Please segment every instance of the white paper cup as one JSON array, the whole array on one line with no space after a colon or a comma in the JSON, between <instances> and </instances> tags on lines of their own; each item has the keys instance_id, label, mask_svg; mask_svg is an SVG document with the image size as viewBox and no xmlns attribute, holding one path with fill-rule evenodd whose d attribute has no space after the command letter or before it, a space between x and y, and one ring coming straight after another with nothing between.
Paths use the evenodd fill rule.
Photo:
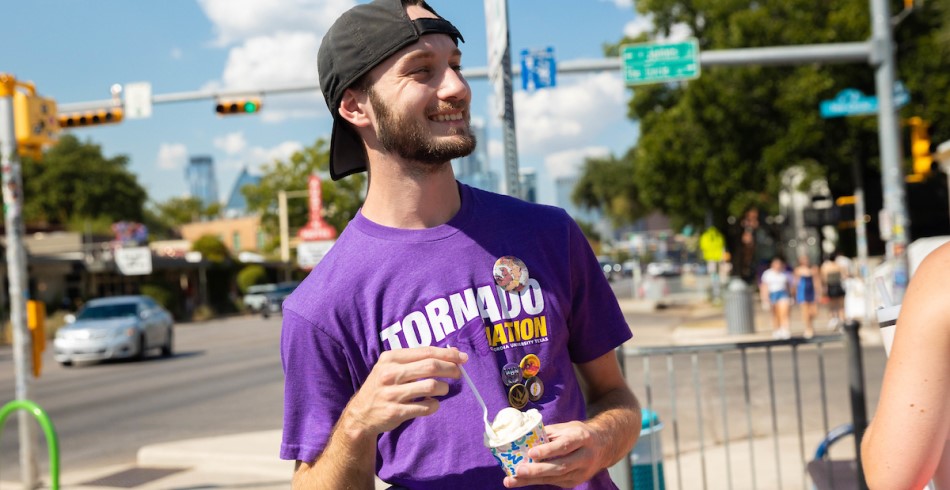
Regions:
<instances>
[{"instance_id":1,"label":"white paper cup","mask_svg":"<svg viewBox=\"0 0 950 490\"><path fill-rule=\"evenodd\" d=\"M534 447L547 442L547 438L543 427L543 423L540 419L537 424L533 426L529 432L512 441L497 446L486 443L495 458L502 467L508 476L516 476L516 467L519 463L524 462L531 463L535 461L528 456L528 452L530 448Z\"/></svg>"},{"instance_id":2,"label":"white paper cup","mask_svg":"<svg viewBox=\"0 0 950 490\"><path fill-rule=\"evenodd\" d=\"M893 306L877 309L877 317L883 344L888 358L890 353L896 328L896 323L902 306L898 304Z\"/></svg>"}]
</instances>

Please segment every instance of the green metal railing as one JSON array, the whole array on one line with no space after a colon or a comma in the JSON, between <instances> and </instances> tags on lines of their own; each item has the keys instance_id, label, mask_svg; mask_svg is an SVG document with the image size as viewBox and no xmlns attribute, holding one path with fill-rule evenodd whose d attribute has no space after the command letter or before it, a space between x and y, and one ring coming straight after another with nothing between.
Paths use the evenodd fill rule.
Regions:
<instances>
[{"instance_id":1,"label":"green metal railing","mask_svg":"<svg viewBox=\"0 0 950 490\"><path fill-rule=\"evenodd\" d=\"M0 439L2 439L2 430L5 424L7 417L14 411L20 409L25 410L34 415L45 434L47 443L50 463L50 473L51 479L50 486L51 490L59 490L59 450L57 437L52 422L46 413L39 405L32 401L28 400L14 400L5 404L0 410Z\"/></svg>"}]
</instances>

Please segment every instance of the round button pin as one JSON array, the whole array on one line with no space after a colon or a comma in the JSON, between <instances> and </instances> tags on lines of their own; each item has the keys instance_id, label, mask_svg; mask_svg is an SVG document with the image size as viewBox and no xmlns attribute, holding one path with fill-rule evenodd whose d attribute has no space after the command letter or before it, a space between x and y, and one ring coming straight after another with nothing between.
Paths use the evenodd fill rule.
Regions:
<instances>
[{"instance_id":1,"label":"round button pin","mask_svg":"<svg viewBox=\"0 0 950 490\"><path fill-rule=\"evenodd\" d=\"M519 410L526 406L528 399L528 393L526 387L522 384L514 384L510 389L508 395L509 404L514 408L519 409Z\"/></svg>"},{"instance_id":2,"label":"round button pin","mask_svg":"<svg viewBox=\"0 0 950 490\"><path fill-rule=\"evenodd\" d=\"M541 366L540 360L535 354L528 354L520 361L520 367L524 378L530 378L536 376L540 370Z\"/></svg>"},{"instance_id":3,"label":"round button pin","mask_svg":"<svg viewBox=\"0 0 950 490\"><path fill-rule=\"evenodd\" d=\"M536 377L532 377L527 380L526 385L526 390L528 393L529 400L535 402L539 400L542 396L544 392L544 387L542 382L540 378Z\"/></svg>"},{"instance_id":4,"label":"round button pin","mask_svg":"<svg viewBox=\"0 0 950 490\"><path fill-rule=\"evenodd\" d=\"M527 284L529 277L528 270L523 261L513 256L504 256L496 260L493 269L493 276L497 285L509 292L521 292Z\"/></svg>"},{"instance_id":5,"label":"round button pin","mask_svg":"<svg viewBox=\"0 0 950 490\"><path fill-rule=\"evenodd\" d=\"M506 387L521 383L522 379L521 369L519 365L514 363L508 363L503 367L502 374L503 381Z\"/></svg>"}]
</instances>

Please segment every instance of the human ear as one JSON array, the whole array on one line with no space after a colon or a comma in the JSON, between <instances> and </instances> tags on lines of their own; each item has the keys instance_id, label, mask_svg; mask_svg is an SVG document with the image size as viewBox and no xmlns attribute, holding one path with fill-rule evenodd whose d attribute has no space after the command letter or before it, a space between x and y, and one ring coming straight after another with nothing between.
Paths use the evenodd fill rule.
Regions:
<instances>
[{"instance_id":1,"label":"human ear","mask_svg":"<svg viewBox=\"0 0 950 490\"><path fill-rule=\"evenodd\" d=\"M370 125L368 97L366 97L365 92L352 89L345 90L338 109L340 116L345 120L356 127L366 127Z\"/></svg>"}]
</instances>

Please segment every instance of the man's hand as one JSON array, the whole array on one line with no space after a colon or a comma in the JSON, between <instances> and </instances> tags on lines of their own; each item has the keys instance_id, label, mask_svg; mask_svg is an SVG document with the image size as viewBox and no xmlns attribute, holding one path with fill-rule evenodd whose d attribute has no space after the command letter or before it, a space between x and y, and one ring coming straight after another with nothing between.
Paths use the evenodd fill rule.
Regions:
<instances>
[{"instance_id":1,"label":"man's hand","mask_svg":"<svg viewBox=\"0 0 950 490\"><path fill-rule=\"evenodd\" d=\"M467 361L468 355L453 348L422 347L383 352L363 385L349 403L344 413L349 423L374 436L394 429L406 420L435 413L440 403L432 397L442 396L448 393L449 384L436 378L459 378L461 374L458 366Z\"/></svg>"},{"instance_id":2,"label":"man's hand","mask_svg":"<svg viewBox=\"0 0 950 490\"><path fill-rule=\"evenodd\" d=\"M601 450L604 446L598 438L597 434L587 423L576 421L545 426L549 442L535 447L528 451L528 455L535 463L522 463L517 466L517 477L505 477L504 486L508 488L545 484L569 488L576 486L590 479L603 467Z\"/></svg>"}]
</instances>

